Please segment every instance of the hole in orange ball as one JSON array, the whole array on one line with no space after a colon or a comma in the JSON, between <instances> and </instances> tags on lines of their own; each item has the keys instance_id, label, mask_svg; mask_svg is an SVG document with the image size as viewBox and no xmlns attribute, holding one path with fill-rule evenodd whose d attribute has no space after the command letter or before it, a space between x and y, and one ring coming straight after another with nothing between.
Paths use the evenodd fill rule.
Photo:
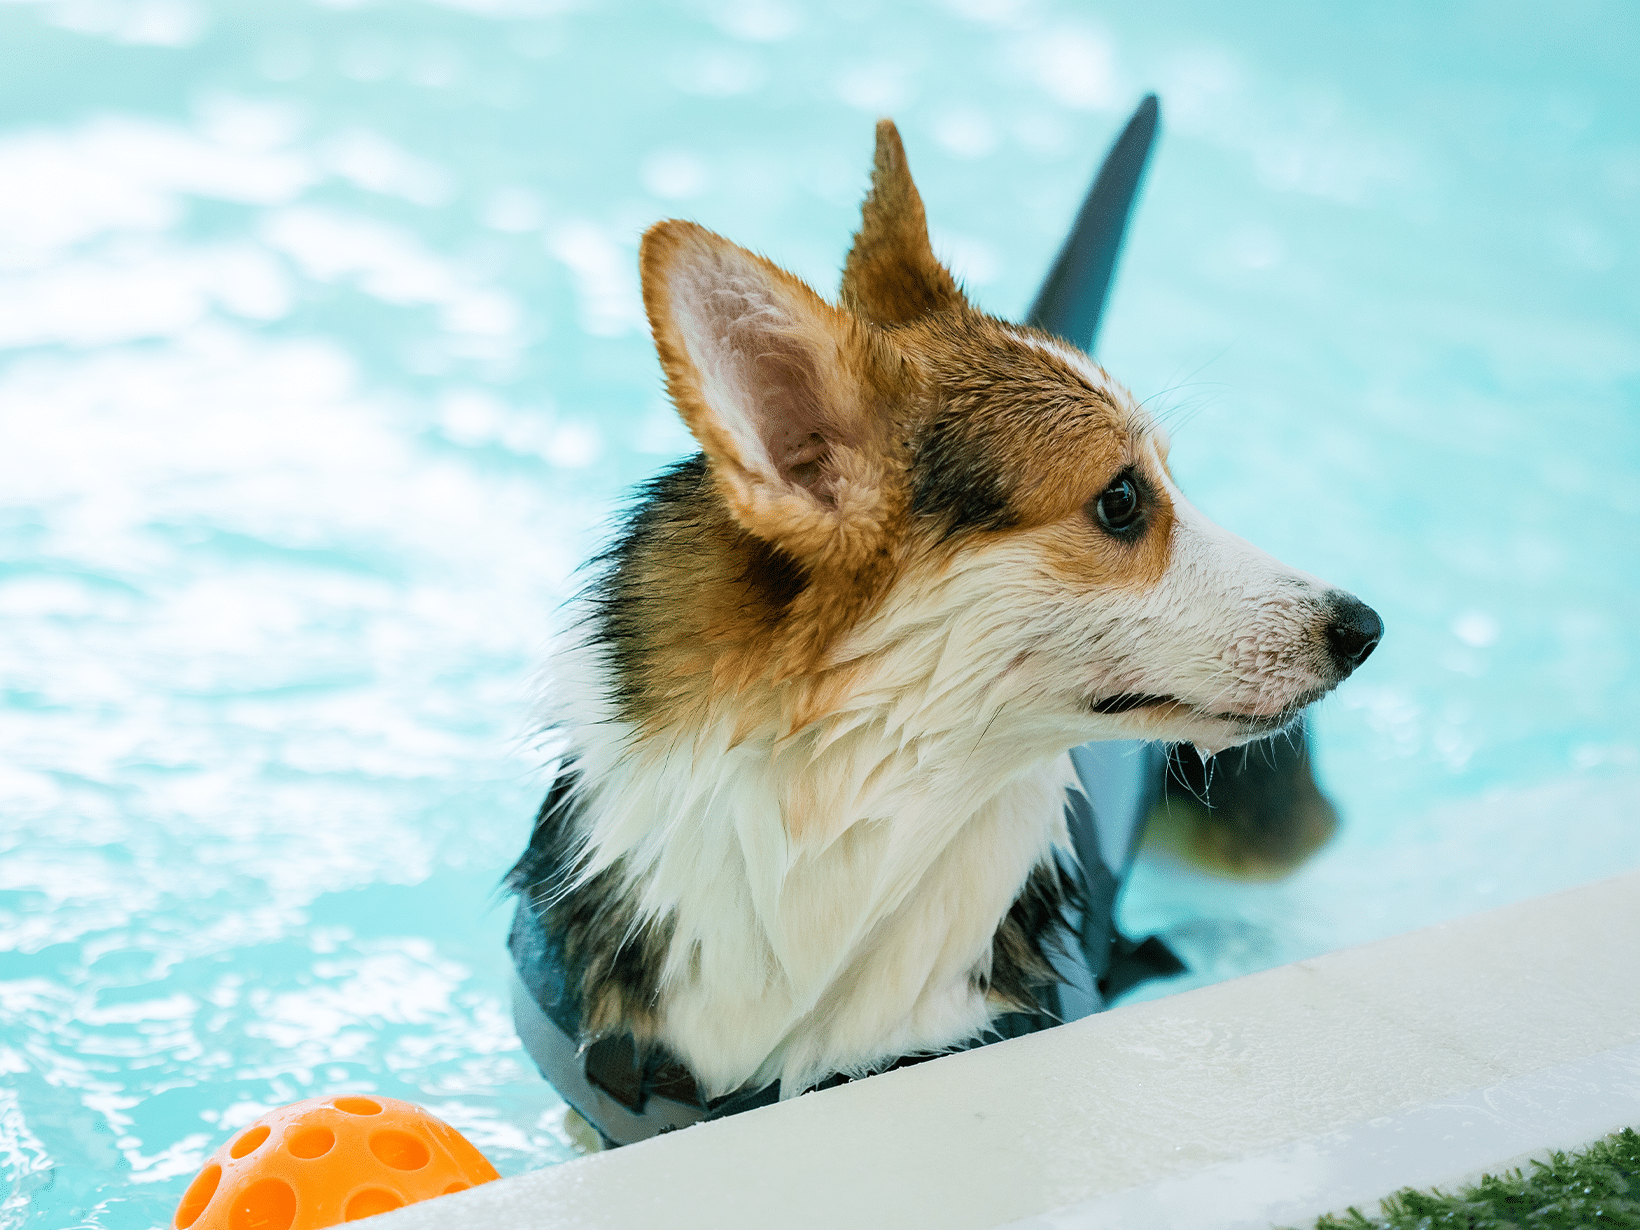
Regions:
<instances>
[{"instance_id":1,"label":"hole in orange ball","mask_svg":"<svg viewBox=\"0 0 1640 1230\"><path fill-rule=\"evenodd\" d=\"M429 1148L425 1142L407 1132L389 1129L375 1132L369 1137L369 1146L372 1153L385 1164L398 1170L411 1171L419 1169L427 1164L431 1156Z\"/></svg>"},{"instance_id":2,"label":"hole in orange ball","mask_svg":"<svg viewBox=\"0 0 1640 1230\"><path fill-rule=\"evenodd\" d=\"M452 1194L460 1191L469 1189L471 1185L467 1182L462 1180L457 1180L450 1183L444 1190L443 1194Z\"/></svg>"},{"instance_id":3,"label":"hole in orange ball","mask_svg":"<svg viewBox=\"0 0 1640 1230\"><path fill-rule=\"evenodd\" d=\"M348 1201L344 1211L345 1221L353 1221L402 1207L405 1201L397 1194L380 1188L369 1188L354 1194Z\"/></svg>"},{"instance_id":4,"label":"hole in orange ball","mask_svg":"<svg viewBox=\"0 0 1640 1230\"><path fill-rule=\"evenodd\" d=\"M254 1183L236 1196L230 1205L228 1222L229 1230L289 1230L296 1216L296 1196L294 1190L281 1179L267 1178Z\"/></svg>"},{"instance_id":5,"label":"hole in orange ball","mask_svg":"<svg viewBox=\"0 0 1640 1230\"><path fill-rule=\"evenodd\" d=\"M230 1156L235 1159L241 1159L256 1149L266 1140L270 1132L269 1126L259 1125L248 1131L235 1141L230 1150Z\"/></svg>"},{"instance_id":6,"label":"hole in orange ball","mask_svg":"<svg viewBox=\"0 0 1640 1230\"><path fill-rule=\"evenodd\" d=\"M302 1159L312 1159L320 1157L329 1152L335 1144L335 1134L328 1128L315 1126L304 1129L293 1135L286 1143L287 1150L296 1157Z\"/></svg>"},{"instance_id":7,"label":"hole in orange ball","mask_svg":"<svg viewBox=\"0 0 1640 1230\"><path fill-rule=\"evenodd\" d=\"M357 1097L343 1097L335 1100L332 1104L338 1109L350 1114L359 1115L374 1115L381 1112L382 1106L378 1103L367 1098Z\"/></svg>"},{"instance_id":8,"label":"hole in orange ball","mask_svg":"<svg viewBox=\"0 0 1640 1230\"><path fill-rule=\"evenodd\" d=\"M177 1230L187 1230L201 1215L215 1193L222 1174L221 1167L214 1163L204 1168L187 1189L175 1213L174 1224Z\"/></svg>"}]
</instances>

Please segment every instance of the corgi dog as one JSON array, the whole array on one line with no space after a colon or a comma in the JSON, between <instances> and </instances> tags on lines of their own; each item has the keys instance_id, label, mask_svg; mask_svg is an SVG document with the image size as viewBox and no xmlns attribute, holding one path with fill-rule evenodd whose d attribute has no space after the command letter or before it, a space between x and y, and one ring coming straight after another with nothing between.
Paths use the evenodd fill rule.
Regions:
<instances>
[{"instance_id":1,"label":"corgi dog","mask_svg":"<svg viewBox=\"0 0 1640 1230\"><path fill-rule=\"evenodd\" d=\"M560 763L529 848L510 878L563 962L561 991L574 1003L581 1047L618 1035L683 1067L705 1099L779 1082L780 1096L975 1040L1003 1013L1034 1010L1055 978L1050 931L1075 904L1065 817L1071 747L1102 738L1191 742L1205 755L1282 730L1368 657L1383 631L1377 615L1353 596L1278 561L1212 523L1186 501L1168 470L1168 437L1118 381L1067 341L978 311L934 254L897 129L880 122L871 183L835 304L772 263L689 221L658 222L641 242L642 293L669 394L701 451L650 481L577 606L576 632L551 673Z\"/></svg>"}]
</instances>

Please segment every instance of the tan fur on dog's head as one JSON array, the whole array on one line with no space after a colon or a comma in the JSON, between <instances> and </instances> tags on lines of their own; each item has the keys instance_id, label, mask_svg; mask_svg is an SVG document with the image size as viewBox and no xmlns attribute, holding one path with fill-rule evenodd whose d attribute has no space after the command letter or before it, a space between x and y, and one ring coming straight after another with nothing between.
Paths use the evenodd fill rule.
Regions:
<instances>
[{"instance_id":1,"label":"tan fur on dog's head","mask_svg":"<svg viewBox=\"0 0 1640 1230\"><path fill-rule=\"evenodd\" d=\"M733 527L720 537L739 562L688 566L734 572L777 564L793 578L787 600L718 611L698 627L664 633L689 647L674 660L677 673L710 672L714 690L791 682L803 695L781 703L799 725L825 713L847 682L825 676L864 656L858 644L905 590L984 559L1030 558L996 584L1015 587L1020 620L1043 623L1035 641L998 637L999 673L1034 657L1067 674L1060 687L1072 743L1101 734L1191 739L1216 748L1275 729L1342 676L1327 657L1329 594L1324 586L1249 549L1190 510L1166 471L1166 439L1125 389L1083 353L1051 335L998 320L972 307L930 247L922 205L893 124L879 123L872 184L842 280L841 306L830 305L794 276L692 222L662 221L645 235L641 257L645 303L671 396L704 451L722 512ZM1201 622L1190 608L1208 599L1218 625L1177 640L1173 662L1146 662L1165 631ZM1139 523L1114 530L1103 512L1112 490L1143 505ZM1115 634L1074 607L1125 614L1139 625ZM1239 605L1248 614L1245 631L1223 625Z\"/></svg>"},{"instance_id":2,"label":"tan fur on dog's head","mask_svg":"<svg viewBox=\"0 0 1640 1230\"><path fill-rule=\"evenodd\" d=\"M878 122L871 188L862 206L862 224L847 259L840 293L843 306L861 319L880 325L904 325L940 311L960 311L968 306L950 273L936 258L929 243L923 203L911 177L900 137L893 123L885 119Z\"/></svg>"}]
</instances>

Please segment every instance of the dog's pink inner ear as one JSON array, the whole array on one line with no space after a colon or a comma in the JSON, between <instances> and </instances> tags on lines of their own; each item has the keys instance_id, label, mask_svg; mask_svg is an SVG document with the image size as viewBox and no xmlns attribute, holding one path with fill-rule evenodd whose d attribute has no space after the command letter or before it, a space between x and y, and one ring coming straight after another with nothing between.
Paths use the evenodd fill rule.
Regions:
<instances>
[{"instance_id":1,"label":"dog's pink inner ear","mask_svg":"<svg viewBox=\"0 0 1640 1230\"><path fill-rule=\"evenodd\" d=\"M830 446L818 433L810 431L795 442L787 442L776 454L778 470L788 482L805 488L816 494L823 474L823 463L829 458Z\"/></svg>"},{"instance_id":2,"label":"dog's pink inner ear","mask_svg":"<svg viewBox=\"0 0 1640 1230\"><path fill-rule=\"evenodd\" d=\"M827 421L823 403L823 382L809 358L796 349L774 345L753 357L752 397L754 402L753 417L758 419L763 446L770 464L782 483L804 489L823 504L833 504L832 437L837 430Z\"/></svg>"},{"instance_id":3,"label":"dog's pink inner ear","mask_svg":"<svg viewBox=\"0 0 1640 1230\"><path fill-rule=\"evenodd\" d=\"M839 344L828 328L830 311L812 293L793 280L771 278L737 250L718 252L719 260L686 264L671 277L673 318L698 378L698 391L708 423L690 423L709 453L764 482L802 490L826 507L835 504L834 446L846 442L843 418L834 403L847 394L826 362L834 363Z\"/></svg>"}]
</instances>

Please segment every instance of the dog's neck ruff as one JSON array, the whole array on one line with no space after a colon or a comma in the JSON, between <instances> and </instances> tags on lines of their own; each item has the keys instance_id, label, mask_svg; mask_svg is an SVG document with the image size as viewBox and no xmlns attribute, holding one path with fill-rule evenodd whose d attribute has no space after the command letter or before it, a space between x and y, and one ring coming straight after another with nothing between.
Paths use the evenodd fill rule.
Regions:
<instances>
[{"instance_id":1,"label":"dog's neck ruff","mask_svg":"<svg viewBox=\"0 0 1640 1230\"><path fill-rule=\"evenodd\" d=\"M610 672L594 645L580 650L569 721L560 722L580 780L575 810L582 862L568 894L602 874L616 874L637 918L665 935L652 1037L689 1066L709 1096L773 1079L795 1093L825 1075L865 1071L887 1058L948 1047L982 1032L1000 1006L987 997L994 935L1032 870L1065 844L1063 798L1073 778L1062 734L974 716L1006 703L989 680L940 677L940 647L901 644L858 673L860 683L832 713L790 734L775 726L737 730L746 706L732 705L707 727L642 733L612 713ZM911 682L901 673L909 664L927 667Z\"/></svg>"}]
</instances>

